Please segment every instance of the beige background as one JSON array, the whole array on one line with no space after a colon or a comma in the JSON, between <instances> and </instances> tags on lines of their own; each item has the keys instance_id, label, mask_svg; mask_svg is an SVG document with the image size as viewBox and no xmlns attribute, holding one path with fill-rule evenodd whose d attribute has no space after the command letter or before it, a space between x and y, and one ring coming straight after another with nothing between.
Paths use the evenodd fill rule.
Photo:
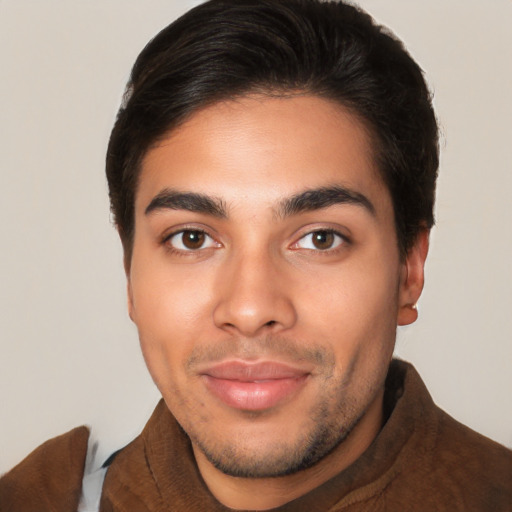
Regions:
<instances>
[{"instance_id":1,"label":"beige background","mask_svg":"<svg viewBox=\"0 0 512 512\"><path fill-rule=\"evenodd\" d=\"M139 351L136 333L126 314L120 246L109 219L103 163L107 139L131 64L147 40L195 2L172 0L0 0L0 472L5 471L42 441L83 423L93 426L95 434L101 438L100 454L106 454L129 441L141 429L158 398ZM435 229L418 323L400 333L397 353L416 364L437 402L459 420L501 442L512 446L512 347L512 99L512 1L506 0L366 0L360 3L403 38L428 75L444 134L443 151L437 210L438 225Z\"/></svg>"}]
</instances>

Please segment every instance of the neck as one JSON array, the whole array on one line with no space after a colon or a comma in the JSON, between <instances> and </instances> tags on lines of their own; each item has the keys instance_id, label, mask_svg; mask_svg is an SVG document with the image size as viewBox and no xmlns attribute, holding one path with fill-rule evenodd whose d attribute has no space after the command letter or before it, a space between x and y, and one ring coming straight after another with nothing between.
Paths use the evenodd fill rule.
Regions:
<instances>
[{"instance_id":1,"label":"neck","mask_svg":"<svg viewBox=\"0 0 512 512\"><path fill-rule=\"evenodd\" d=\"M369 446L378 434L383 423L383 400L384 390L382 390L373 401L363 416L344 441L333 451L312 467L294 474L273 478L261 478L255 479L234 477L224 474L212 465L198 448L193 444L194 454L201 474L210 491L218 501L227 507L237 510L268 510L285 504L306 494L329 480L356 461Z\"/></svg>"}]
</instances>

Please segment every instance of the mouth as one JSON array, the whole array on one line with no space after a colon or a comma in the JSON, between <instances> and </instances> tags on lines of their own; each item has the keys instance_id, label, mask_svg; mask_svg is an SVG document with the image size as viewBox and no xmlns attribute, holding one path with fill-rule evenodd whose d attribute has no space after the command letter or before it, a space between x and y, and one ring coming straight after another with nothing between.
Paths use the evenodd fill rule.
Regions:
<instances>
[{"instance_id":1,"label":"mouth","mask_svg":"<svg viewBox=\"0 0 512 512\"><path fill-rule=\"evenodd\" d=\"M265 361L261 362L249 362L237 360L223 362L201 371L200 375L209 391L226 405L231 408L248 411L263 411L276 406L289 399L303 387L310 373L307 369L292 366L278 362Z\"/></svg>"}]
</instances>

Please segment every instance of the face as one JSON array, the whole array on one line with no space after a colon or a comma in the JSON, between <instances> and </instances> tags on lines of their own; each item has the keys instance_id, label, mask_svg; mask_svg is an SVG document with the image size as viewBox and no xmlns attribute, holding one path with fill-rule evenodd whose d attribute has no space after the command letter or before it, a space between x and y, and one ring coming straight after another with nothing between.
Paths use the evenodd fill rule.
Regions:
<instances>
[{"instance_id":1,"label":"face","mask_svg":"<svg viewBox=\"0 0 512 512\"><path fill-rule=\"evenodd\" d=\"M255 477L286 475L312 465L334 450L353 428L372 412L378 422L384 381L394 345L397 323L408 323L405 311L420 293L407 283L411 262L399 260L391 198L374 165L369 138L362 123L338 105L316 97L269 98L253 96L214 105L199 112L148 152L143 162L136 198L134 246L128 276L130 316L137 326L146 363L171 412L191 438L196 456L229 475Z\"/></svg>"}]
</instances>

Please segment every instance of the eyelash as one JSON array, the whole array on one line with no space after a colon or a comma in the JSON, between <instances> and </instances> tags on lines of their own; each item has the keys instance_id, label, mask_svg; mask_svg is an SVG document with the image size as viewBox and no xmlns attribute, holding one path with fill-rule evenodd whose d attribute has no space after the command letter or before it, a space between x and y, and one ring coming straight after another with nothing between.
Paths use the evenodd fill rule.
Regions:
<instances>
[{"instance_id":1,"label":"eyelash","mask_svg":"<svg viewBox=\"0 0 512 512\"><path fill-rule=\"evenodd\" d=\"M320 228L308 232L303 235L293 244L293 248L297 250L302 249L298 247L299 243L304 240L309 236L313 236L320 233L333 236L338 238L340 240L337 242L334 239L333 243L337 243L335 247L330 247L325 249L315 248L303 248L303 249L314 252L318 254L331 254L335 253L340 250L346 245L350 244L349 238L345 235L334 229L330 228Z\"/></svg>"},{"instance_id":2,"label":"eyelash","mask_svg":"<svg viewBox=\"0 0 512 512\"><path fill-rule=\"evenodd\" d=\"M192 227L189 228L185 227L165 235L162 239L161 243L170 253L181 256L190 256L197 255L198 251L218 247L222 245L214 239L206 230ZM303 249L321 255L327 255L335 253L341 250L351 243L350 239L345 235L331 228L320 228L304 233L291 247L292 250L298 250ZM203 235L209 239L211 244L209 247L188 248L180 248L174 247L171 243L171 239L188 232ZM331 235L340 239L337 243L334 239L334 243L338 244L334 247L329 247L325 249L307 247L303 248L299 247L299 243L304 240L309 236L313 236L319 233Z\"/></svg>"},{"instance_id":3,"label":"eyelash","mask_svg":"<svg viewBox=\"0 0 512 512\"><path fill-rule=\"evenodd\" d=\"M216 241L214 237L209 234L206 230L192 227L188 228L184 227L172 232L165 235L162 239L161 243L170 253L181 256L191 256L198 253L198 251L210 248L211 247L201 247L194 249L176 248L171 244L171 240L179 235L182 235L186 233L196 233L200 235L203 235L209 239L213 242L212 247L215 245L220 247L220 244Z\"/></svg>"}]
</instances>

